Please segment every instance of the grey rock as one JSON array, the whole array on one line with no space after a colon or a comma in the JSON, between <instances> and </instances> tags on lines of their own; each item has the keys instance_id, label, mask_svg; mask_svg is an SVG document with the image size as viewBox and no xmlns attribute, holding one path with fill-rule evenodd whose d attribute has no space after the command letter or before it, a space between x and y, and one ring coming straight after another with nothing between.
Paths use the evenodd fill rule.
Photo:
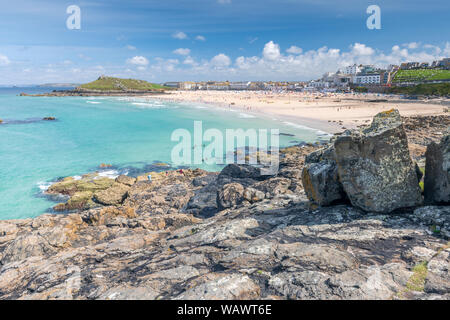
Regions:
<instances>
[{"instance_id":1,"label":"grey rock","mask_svg":"<svg viewBox=\"0 0 450 320\"><path fill-rule=\"evenodd\" d=\"M266 177L261 175L260 169L257 168L253 166L245 164L228 164L221 172L219 176L220 177L225 177L238 178L245 179L243 178L259 179L264 178Z\"/></svg>"},{"instance_id":2,"label":"grey rock","mask_svg":"<svg viewBox=\"0 0 450 320\"><path fill-rule=\"evenodd\" d=\"M254 188L261 191L270 197L273 197L277 195L283 194L287 192L291 184L291 180L286 178L276 177L274 178L270 178L270 179L253 184L253 188Z\"/></svg>"},{"instance_id":3,"label":"grey rock","mask_svg":"<svg viewBox=\"0 0 450 320\"><path fill-rule=\"evenodd\" d=\"M346 198L342 185L339 181L338 172L336 164L334 161L323 161L316 163L309 163L304 166L302 176L302 183L305 191L309 199L313 202L321 206L325 206L330 205L335 202Z\"/></svg>"},{"instance_id":4,"label":"grey rock","mask_svg":"<svg viewBox=\"0 0 450 320\"><path fill-rule=\"evenodd\" d=\"M399 112L396 109L376 114L370 127L360 131L347 131L336 138L334 144L339 177L345 192L353 205L364 210L382 213L389 213L399 208L412 207L422 204L422 198L414 166L410 157L407 139Z\"/></svg>"},{"instance_id":5,"label":"grey rock","mask_svg":"<svg viewBox=\"0 0 450 320\"><path fill-rule=\"evenodd\" d=\"M426 163L424 183L424 189L425 201L428 203L450 203L450 134L445 135L439 144L433 142L427 147L426 156Z\"/></svg>"},{"instance_id":6,"label":"grey rock","mask_svg":"<svg viewBox=\"0 0 450 320\"><path fill-rule=\"evenodd\" d=\"M239 204L243 201L244 188L241 184L237 183L231 183L223 186L217 193L217 204L220 209L230 208L235 206Z\"/></svg>"},{"instance_id":7,"label":"grey rock","mask_svg":"<svg viewBox=\"0 0 450 320\"><path fill-rule=\"evenodd\" d=\"M260 201L264 199L265 197L265 193L259 190L252 188L246 188L244 191L243 197L248 201L251 202L251 203Z\"/></svg>"},{"instance_id":8,"label":"grey rock","mask_svg":"<svg viewBox=\"0 0 450 320\"><path fill-rule=\"evenodd\" d=\"M213 275L218 278L204 283L189 290L175 298L177 300L247 300L256 299L260 293L260 287L255 283L246 275L237 274L226 275Z\"/></svg>"}]
</instances>

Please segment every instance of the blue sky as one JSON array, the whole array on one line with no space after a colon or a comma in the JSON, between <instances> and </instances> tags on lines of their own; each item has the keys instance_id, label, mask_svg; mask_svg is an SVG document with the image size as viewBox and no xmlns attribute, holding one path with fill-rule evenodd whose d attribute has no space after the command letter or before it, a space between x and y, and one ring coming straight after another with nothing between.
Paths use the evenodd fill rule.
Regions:
<instances>
[{"instance_id":1,"label":"blue sky","mask_svg":"<svg viewBox=\"0 0 450 320\"><path fill-rule=\"evenodd\" d=\"M450 4L449 0L395 0L381 1L347 0L334 1L326 0L162 0L104 0L63 1L59 0L21 0L9 1L1 0L0 23L0 84L24 84L54 82L88 82L103 74L144 79L156 82L183 80L309 80L352 63L370 63L382 65L410 60L427 61L450 56L449 21ZM381 30L370 30L366 27L367 7L374 4L381 8ZM71 4L81 8L81 30L69 30L66 26L67 14L66 9Z\"/></svg>"}]
</instances>

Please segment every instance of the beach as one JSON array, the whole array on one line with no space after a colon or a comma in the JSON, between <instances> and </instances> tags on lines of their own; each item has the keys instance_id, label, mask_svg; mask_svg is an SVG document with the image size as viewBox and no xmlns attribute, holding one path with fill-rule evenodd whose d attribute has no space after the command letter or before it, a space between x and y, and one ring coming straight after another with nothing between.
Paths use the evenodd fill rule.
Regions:
<instances>
[{"instance_id":1,"label":"beach","mask_svg":"<svg viewBox=\"0 0 450 320\"><path fill-rule=\"evenodd\" d=\"M419 99L415 100L403 99L399 96L390 95L368 94L320 93L288 92L280 93L257 91L175 91L170 94L156 96L148 96L147 99L158 99L176 102L187 102L209 104L236 111L257 114L263 114L277 120L282 120L332 133L340 132L344 129L352 129L369 122L374 115L384 110L395 108L399 110L401 115L406 117L415 116L443 115L450 104L449 99L442 98L429 100Z\"/></svg>"}]
</instances>

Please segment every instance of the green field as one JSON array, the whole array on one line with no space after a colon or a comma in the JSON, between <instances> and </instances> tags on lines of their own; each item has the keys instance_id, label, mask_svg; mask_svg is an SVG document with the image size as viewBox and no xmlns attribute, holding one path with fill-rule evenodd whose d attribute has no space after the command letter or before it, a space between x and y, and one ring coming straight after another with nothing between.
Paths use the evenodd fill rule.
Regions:
<instances>
[{"instance_id":1,"label":"green field","mask_svg":"<svg viewBox=\"0 0 450 320\"><path fill-rule=\"evenodd\" d=\"M92 82L81 85L80 88L85 89L91 90L112 91L143 90L142 91L146 90L151 91L159 91L171 89L157 84L150 83L146 81L142 80L130 79L125 79L110 77L102 77Z\"/></svg>"},{"instance_id":2,"label":"green field","mask_svg":"<svg viewBox=\"0 0 450 320\"><path fill-rule=\"evenodd\" d=\"M390 88L390 92L398 94L417 95L427 95L446 96L450 96L450 83L437 83L433 84L421 84L411 87L394 87Z\"/></svg>"},{"instance_id":3,"label":"green field","mask_svg":"<svg viewBox=\"0 0 450 320\"><path fill-rule=\"evenodd\" d=\"M413 82L439 80L450 80L450 70L430 69L418 69L416 70L399 70L396 74L393 80L393 83L408 82Z\"/></svg>"}]
</instances>

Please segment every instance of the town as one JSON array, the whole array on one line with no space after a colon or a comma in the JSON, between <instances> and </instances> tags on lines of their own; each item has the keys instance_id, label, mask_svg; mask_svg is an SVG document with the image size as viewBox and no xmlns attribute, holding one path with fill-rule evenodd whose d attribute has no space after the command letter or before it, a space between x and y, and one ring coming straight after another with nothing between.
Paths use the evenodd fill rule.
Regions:
<instances>
[{"instance_id":1,"label":"town","mask_svg":"<svg viewBox=\"0 0 450 320\"><path fill-rule=\"evenodd\" d=\"M179 82L166 82L163 86L185 90L251 90L284 91L325 92L352 92L350 91L384 93L389 91L390 87L409 87L423 84L450 83L450 58L445 58L431 63L425 62L406 62L399 65L390 65L384 68L378 68L373 65L354 64L343 68L335 72L327 72L319 79L308 81L243 81L239 82L221 81L213 81L195 82L191 81Z\"/></svg>"}]
</instances>

